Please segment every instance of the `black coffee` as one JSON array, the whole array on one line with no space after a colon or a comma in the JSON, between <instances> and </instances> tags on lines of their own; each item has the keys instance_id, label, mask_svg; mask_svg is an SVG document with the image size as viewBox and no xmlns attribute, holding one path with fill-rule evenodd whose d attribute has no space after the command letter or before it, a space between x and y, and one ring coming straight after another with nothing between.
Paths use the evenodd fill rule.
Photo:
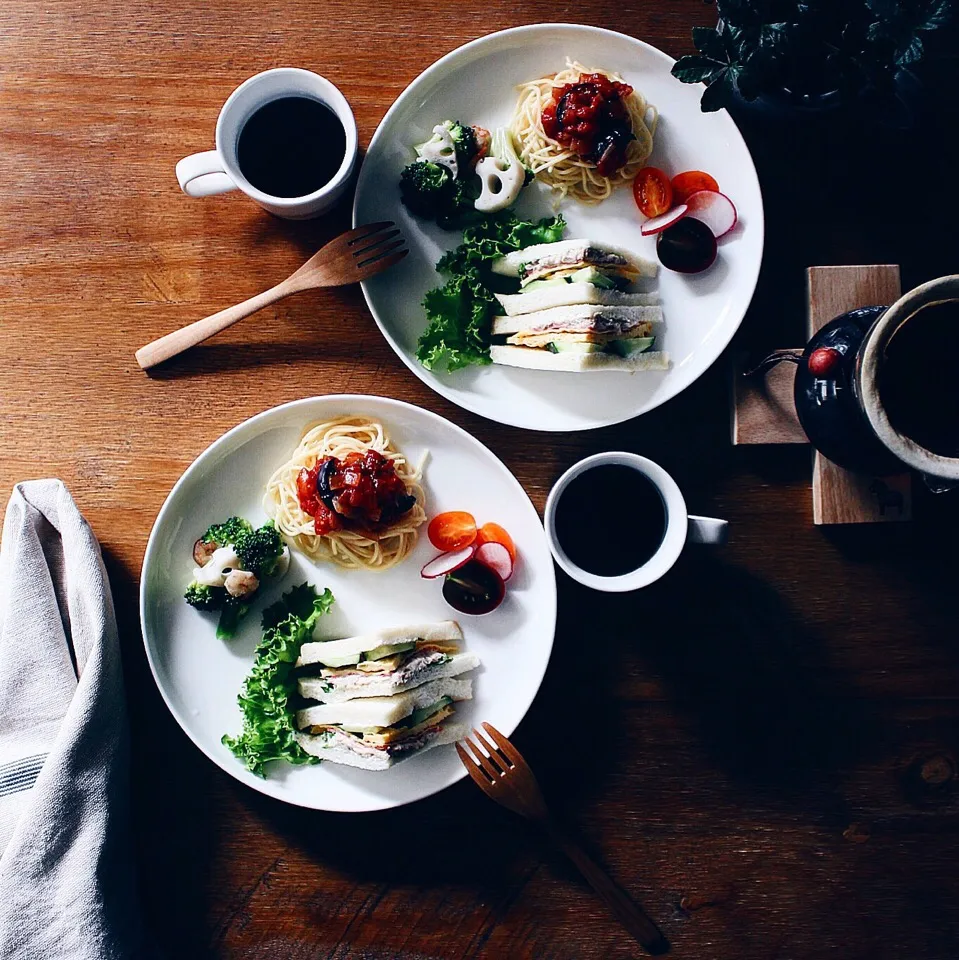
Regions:
<instances>
[{"instance_id":1,"label":"black coffee","mask_svg":"<svg viewBox=\"0 0 959 960\"><path fill-rule=\"evenodd\" d=\"M555 520L557 539L571 562L587 572L602 576L617 576L631 572L646 563L657 551L664 537L666 525L665 505L657 487L643 474L631 467L615 464L604 464L588 470L574 478L563 491L557 504Z\"/></svg>"},{"instance_id":2,"label":"black coffee","mask_svg":"<svg viewBox=\"0 0 959 960\"><path fill-rule=\"evenodd\" d=\"M272 197L295 198L312 193L330 181L341 166L346 152L346 135L343 125L332 110L318 101L307 97L289 96L268 102L251 115L241 130L237 146L237 157L240 170L253 186Z\"/></svg>"},{"instance_id":3,"label":"black coffee","mask_svg":"<svg viewBox=\"0 0 959 960\"><path fill-rule=\"evenodd\" d=\"M923 307L902 325L889 340L879 374L880 397L892 426L924 448L943 456L959 457L959 379L956 372L959 355L959 303L951 300Z\"/></svg>"}]
</instances>

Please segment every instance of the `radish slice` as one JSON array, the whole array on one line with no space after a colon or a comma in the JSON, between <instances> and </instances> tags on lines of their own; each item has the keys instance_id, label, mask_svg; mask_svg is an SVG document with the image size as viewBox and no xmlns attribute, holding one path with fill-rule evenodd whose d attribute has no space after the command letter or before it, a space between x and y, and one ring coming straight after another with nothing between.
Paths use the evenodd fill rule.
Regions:
<instances>
[{"instance_id":1,"label":"radish slice","mask_svg":"<svg viewBox=\"0 0 959 960\"><path fill-rule=\"evenodd\" d=\"M734 228L738 219L736 208L731 200L721 192L709 190L700 190L690 195L687 200L687 204L689 214L707 225L716 238L722 237Z\"/></svg>"},{"instance_id":2,"label":"radish slice","mask_svg":"<svg viewBox=\"0 0 959 960\"><path fill-rule=\"evenodd\" d=\"M475 544L455 551L447 552L439 555L424 565L421 571L421 577L428 579L434 579L454 571L466 564L473 556L476 551Z\"/></svg>"},{"instance_id":3,"label":"radish slice","mask_svg":"<svg viewBox=\"0 0 959 960\"><path fill-rule=\"evenodd\" d=\"M513 571L513 562L507 549L504 545L497 542L488 542L481 545L476 551L476 560L493 570L505 581L509 580Z\"/></svg>"},{"instance_id":4,"label":"radish slice","mask_svg":"<svg viewBox=\"0 0 959 960\"><path fill-rule=\"evenodd\" d=\"M650 219L641 225L641 235L648 236L654 235L666 229L686 216L690 211L688 204L684 203L673 208L665 213Z\"/></svg>"}]
</instances>

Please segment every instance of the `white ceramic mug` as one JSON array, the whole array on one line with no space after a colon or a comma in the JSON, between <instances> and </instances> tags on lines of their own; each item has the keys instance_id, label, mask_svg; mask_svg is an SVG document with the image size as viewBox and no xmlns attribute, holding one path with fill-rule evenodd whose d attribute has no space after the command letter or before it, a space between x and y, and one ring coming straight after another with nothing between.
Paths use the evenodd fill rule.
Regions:
<instances>
[{"instance_id":1,"label":"white ceramic mug","mask_svg":"<svg viewBox=\"0 0 959 960\"><path fill-rule=\"evenodd\" d=\"M725 542L728 528L727 520L688 515L685 501L677 484L663 468L649 459L627 452L605 452L583 459L567 470L554 485L547 499L544 521L548 542L554 559L569 576L588 587L604 592L628 592L647 586L662 577L675 563L687 542L718 544ZM666 520L665 533L659 546L651 558L631 572L617 576L602 576L587 571L572 562L564 551L556 533L556 510L562 494L573 479L594 468L603 465L622 465L636 470L653 483L662 498Z\"/></svg>"},{"instance_id":2,"label":"white ceramic mug","mask_svg":"<svg viewBox=\"0 0 959 960\"><path fill-rule=\"evenodd\" d=\"M296 68L278 68L265 71L248 79L235 89L221 108L215 129L215 149L185 157L176 164L176 174L181 189L190 197L202 197L239 189L273 214L288 219L308 219L324 213L340 199L347 188L356 163L358 138L354 116L344 96L330 81L309 71ZM314 192L301 197L283 198L269 195L253 186L240 170L237 158L237 146L241 130L250 116L266 103L287 96L304 96L319 101L331 109L343 125L346 139L346 150L342 163L333 178Z\"/></svg>"}]
</instances>

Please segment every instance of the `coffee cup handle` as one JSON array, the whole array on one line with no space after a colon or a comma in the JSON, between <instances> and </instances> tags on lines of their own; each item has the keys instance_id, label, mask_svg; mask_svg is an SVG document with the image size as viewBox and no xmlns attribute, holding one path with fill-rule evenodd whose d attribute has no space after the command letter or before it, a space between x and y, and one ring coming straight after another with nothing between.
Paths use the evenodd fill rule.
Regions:
<instances>
[{"instance_id":1,"label":"coffee cup handle","mask_svg":"<svg viewBox=\"0 0 959 960\"><path fill-rule=\"evenodd\" d=\"M688 527L687 542L699 544L722 544L726 542L728 531L728 522L724 520L702 516L688 515Z\"/></svg>"},{"instance_id":2,"label":"coffee cup handle","mask_svg":"<svg viewBox=\"0 0 959 960\"><path fill-rule=\"evenodd\" d=\"M181 190L190 197L198 198L223 193L238 188L230 176L225 172L217 151L207 151L185 157L176 164L176 174Z\"/></svg>"}]
</instances>

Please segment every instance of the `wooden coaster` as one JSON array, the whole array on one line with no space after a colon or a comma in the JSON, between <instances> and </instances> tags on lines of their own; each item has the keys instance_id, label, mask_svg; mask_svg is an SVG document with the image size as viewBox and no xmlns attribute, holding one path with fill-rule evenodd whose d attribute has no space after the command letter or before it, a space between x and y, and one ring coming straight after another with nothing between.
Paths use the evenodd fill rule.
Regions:
<instances>
[{"instance_id":1,"label":"wooden coaster","mask_svg":"<svg viewBox=\"0 0 959 960\"><path fill-rule=\"evenodd\" d=\"M886 477L870 477L845 470L814 451L812 487L814 524L821 525L900 521L912 519L911 476L908 472ZM772 444L808 442L796 416L793 395L796 366L791 363L782 363L771 369L765 378L742 378L742 362L734 366L732 437L733 444ZM810 267L807 272L808 314L807 330L809 338L829 321L846 311L864 306L893 303L901 294L899 266L895 265Z\"/></svg>"}]
</instances>

